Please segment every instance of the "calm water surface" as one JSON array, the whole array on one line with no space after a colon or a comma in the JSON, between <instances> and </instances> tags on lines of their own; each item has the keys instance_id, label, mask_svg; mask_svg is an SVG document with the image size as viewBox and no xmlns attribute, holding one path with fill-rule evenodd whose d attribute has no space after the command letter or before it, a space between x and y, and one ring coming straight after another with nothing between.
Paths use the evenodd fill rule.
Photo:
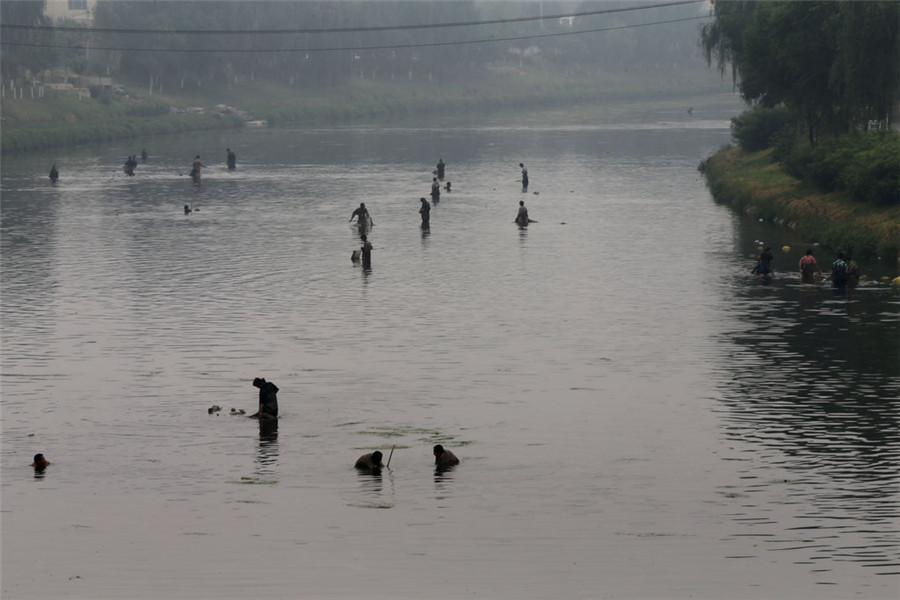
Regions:
<instances>
[{"instance_id":1,"label":"calm water surface","mask_svg":"<svg viewBox=\"0 0 900 600\"><path fill-rule=\"evenodd\" d=\"M849 296L837 296L824 285L802 285L792 271L809 241L776 226L739 218L712 201L695 166L729 139L728 120L742 108L727 96L670 103L515 116L515 120L327 128L284 128L198 134L3 160L2 180L2 597L7 598L585 598L895 598L900 584L898 385L898 291L880 279L898 275L891 266L863 264L868 280ZM276 431L228 414L231 408L255 411L257 375L277 383L282 417ZM454 188L432 211L430 232L419 229L418 198L428 194L433 166L442 156ZM372 213L373 267L366 271L349 260L360 239L347 220L361 201ZM779 248L773 285L761 286L749 273L759 243ZM377 448L392 454L391 468L376 478L352 470L356 457ZM454 471L436 475L430 447L438 442L463 460ZM144 146L151 158L127 178L120 163ZM520 199L538 222L521 231L512 223ZM198 187L185 175L198 152L208 166ZM54 463L40 478L27 465L41 451ZM224 169L225 146L237 149L238 170ZM518 162L528 165L532 188L521 192ZM52 187L45 175L55 160L62 178Z\"/></svg>"}]
</instances>

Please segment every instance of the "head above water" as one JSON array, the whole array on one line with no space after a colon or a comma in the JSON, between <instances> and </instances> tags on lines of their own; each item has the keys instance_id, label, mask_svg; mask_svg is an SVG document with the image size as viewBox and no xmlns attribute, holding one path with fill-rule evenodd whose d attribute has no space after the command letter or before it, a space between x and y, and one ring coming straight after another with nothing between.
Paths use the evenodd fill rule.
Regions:
<instances>
[{"instance_id":1,"label":"head above water","mask_svg":"<svg viewBox=\"0 0 900 600\"><path fill-rule=\"evenodd\" d=\"M524 167L524 164L523 163L519 163L520 168L521 167Z\"/></svg>"},{"instance_id":2,"label":"head above water","mask_svg":"<svg viewBox=\"0 0 900 600\"><path fill-rule=\"evenodd\" d=\"M524 206L524 201L520 201L519 204L520 206Z\"/></svg>"},{"instance_id":3,"label":"head above water","mask_svg":"<svg viewBox=\"0 0 900 600\"><path fill-rule=\"evenodd\" d=\"M846 254L843 252L839 252L837 256L839 258L837 259L842 259L842 260L846 258Z\"/></svg>"},{"instance_id":4,"label":"head above water","mask_svg":"<svg viewBox=\"0 0 900 600\"><path fill-rule=\"evenodd\" d=\"M365 208L365 203L360 203L360 208Z\"/></svg>"},{"instance_id":5,"label":"head above water","mask_svg":"<svg viewBox=\"0 0 900 600\"><path fill-rule=\"evenodd\" d=\"M34 454L32 466L36 469L42 469L50 464L46 459L42 453Z\"/></svg>"},{"instance_id":6,"label":"head above water","mask_svg":"<svg viewBox=\"0 0 900 600\"><path fill-rule=\"evenodd\" d=\"M434 446L433 450L434 456L438 456L442 455L445 451L441 444L439 444Z\"/></svg>"},{"instance_id":7,"label":"head above water","mask_svg":"<svg viewBox=\"0 0 900 600\"><path fill-rule=\"evenodd\" d=\"M361 235L360 237L363 242L367 241L367 236L365 235Z\"/></svg>"},{"instance_id":8,"label":"head above water","mask_svg":"<svg viewBox=\"0 0 900 600\"><path fill-rule=\"evenodd\" d=\"M254 378L252 385L255 387L261 388L266 382L265 378L261 378L257 377L258 378Z\"/></svg>"},{"instance_id":9,"label":"head above water","mask_svg":"<svg viewBox=\"0 0 900 600\"><path fill-rule=\"evenodd\" d=\"M380 465L382 460L383 456L382 452L378 451L374 451L376 452L373 452L371 457L374 464L376 465Z\"/></svg>"},{"instance_id":10,"label":"head above water","mask_svg":"<svg viewBox=\"0 0 900 600\"><path fill-rule=\"evenodd\" d=\"M814 255L813 254L813 250L811 249L807 249L805 254L808 256Z\"/></svg>"}]
</instances>

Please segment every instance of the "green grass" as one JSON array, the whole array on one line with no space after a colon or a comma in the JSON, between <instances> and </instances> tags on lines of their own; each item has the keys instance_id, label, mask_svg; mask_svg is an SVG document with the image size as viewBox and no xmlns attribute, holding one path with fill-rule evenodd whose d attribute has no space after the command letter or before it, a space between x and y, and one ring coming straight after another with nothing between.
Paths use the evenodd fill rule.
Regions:
<instances>
[{"instance_id":1,"label":"green grass","mask_svg":"<svg viewBox=\"0 0 900 600\"><path fill-rule=\"evenodd\" d=\"M771 150L749 153L738 147L721 151L702 163L700 169L705 175L714 200L731 206L740 213L783 224L802 233L805 237L835 251L846 250L861 258L880 259L896 262L900 253L900 206L883 207L854 201L847 193L839 192L823 193L810 183L799 180L783 172L773 159Z\"/></svg>"}]
</instances>

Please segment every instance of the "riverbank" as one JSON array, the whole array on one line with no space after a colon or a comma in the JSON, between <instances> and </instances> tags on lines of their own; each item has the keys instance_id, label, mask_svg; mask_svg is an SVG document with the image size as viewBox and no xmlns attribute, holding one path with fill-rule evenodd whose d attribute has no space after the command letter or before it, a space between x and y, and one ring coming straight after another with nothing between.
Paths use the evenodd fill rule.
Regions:
<instances>
[{"instance_id":1,"label":"riverbank","mask_svg":"<svg viewBox=\"0 0 900 600\"><path fill-rule=\"evenodd\" d=\"M205 88L168 94L143 95L136 86L119 85L101 90L93 89L91 95L45 89L36 98L4 99L2 106L2 135L0 139L0 152L8 153L191 130L240 127L249 119L277 125L286 122L332 124L433 115L437 116L488 114L494 111L568 106L604 102L647 101L721 91L724 85L720 80L697 73L680 80L674 77L651 80L619 75L602 77L602 83L571 80L551 73L528 73L508 69L494 72L491 78L457 84L400 81L389 82L360 78L332 87L281 84L263 81L241 83L219 89Z\"/></svg>"},{"instance_id":2,"label":"riverbank","mask_svg":"<svg viewBox=\"0 0 900 600\"><path fill-rule=\"evenodd\" d=\"M896 263L900 254L900 206L882 207L854 201L844 192L823 193L810 183L799 180L785 173L772 157L772 150L749 153L738 147L720 151L701 163L699 169L705 176L714 201L732 206L737 212L751 217L774 222L797 231L809 239L810 243L817 243L834 251L847 251L860 258L881 260Z\"/></svg>"}]
</instances>

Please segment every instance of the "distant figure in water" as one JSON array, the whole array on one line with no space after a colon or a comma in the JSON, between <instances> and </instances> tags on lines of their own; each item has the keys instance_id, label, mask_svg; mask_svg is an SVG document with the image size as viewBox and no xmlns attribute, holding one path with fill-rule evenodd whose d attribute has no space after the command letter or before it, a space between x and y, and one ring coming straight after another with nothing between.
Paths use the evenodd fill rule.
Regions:
<instances>
[{"instance_id":1,"label":"distant figure in water","mask_svg":"<svg viewBox=\"0 0 900 600\"><path fill-rule=\"evenodd\" d=\"M34 468L36 472L40 472L44 470L48 466L51 464L44 456L42 453L34 454L33 462L30 466Z\"/></svg>"},{"instance_id":2,"label":"distant figure in water","mask_svg":"<svg viewBox=\"0 0 900 600\"><path fill-rule=\"evenodd\" d=\"M200 159L200 155L196 155L192 162L192 168L190 172L190 176L195 183L199 183L201 179L201 169L205 166Z\"/></svg>"},{"instance_id":3,"label":"distant figure in water","mask_svg":"<svg viewBox=\"0 0 900 600\"><path fill-rule=\"evenodd\" d=\"M770 247L766 247L762 253L757 256L757 264L754 270L759 278L767 279L771 278L774 271L775 258Z\"/></svg>"},{"instance_id":4,"label":"distant figure in water","mask_svg":"<svg viewBox=\"0 0 900 600\"><path fill-rule=\"evenodd\" d=\"M832 287L838 289L843 289L846 287L848 279L847 273L848 269L848 265L845 260L846 256L843 252L839 252L836 260L832 263L831 270Z\"/></svg>"},{"instance_id":5,"label":"distant figure in water","mask_svg":"<svg viewBox=\"0 0 900 600\"><path fill-rule=\"evenodd\" d=\"M49 179L55 184L59 177L59 173L57 169L55 164L53 164L49 173Z\"/></svg>"},{"instance_id":6,"label":"distant figure in water","mask_svg":"<svg viewBox=\"0 0 900 600\"><path fill-rule=\"evenodd\" d=\"M374 452L360 456L355 463L355 468L364 471L376 473L386 466L382 462L383 454L379 451L374 451Z\"/></svg>"},{"instance_id":7,"label":"distant figure in water","mask_svg":"<svg viewBox=\"0 0 900 600\"><path fill-rule=\"evenodd\" d=\"M134 176L134 170L138 163L134 155L129 155L126 160L124 164L124 172L129 176Z\"/></svg>"},{"instance_id":8,"label":"distant figure in water","mask_svg":"<svg viewBox=\"0 0 900 600\"><path fill-rule=\"evenodd\" d=\"M437 179L443 182L445 174L445 164L442 158L440 158L436 166Z\"/></svg>"},{"instance_id":9,"label":"distant figure in water","mask_svg":"<svg viewBox=\"0 0 900 600\"><path fill-rule=\"evenodd\" d=\"M688 114L692 114L693 108L692 106L688 108L687 111Z\"/></svg>"},{"instance_id":10,"label":"distant figure in water","mask_svg":"<svg viewBox=\"0 0 900 600\"><path fill-rule=\"evenodd\" d=\"M435 465L438 469L451 467L459 464L459 460L451 451L444 449L442 445L434 445L433 452L435 459Z\"/></svg>"},{"instance_id":11,"label":"distant figure in water","mask_svg":"<svg viewBox=\"0 0 900 600\"><path fill-rule=\"evenodd\" d=\"M420 198L421 206L419 212L421 216L422 221L421 225L422 229L430 227L430 214L431 206L424 196Z\"/></svg>"},{"instance_id":12,"label":"distant figure in water","mask_svg":"<svg viewBox=\"0 0 900 600\"><path fill-rule=\"evenodd\" d=\"M374 223L364 203L360 203L360 206L354 210L349 221L352 222L355 216L357 219L357 224L361 231L363 231L370 226L374 226Z\"/></svg>"},{"instance_id":13,"label":"distant figure in water","mask_svg":"<svg viewBox=\"0 0 900 600\"><path fill-rule=\"evenodd\" d=\"M803 257L799 260L799 267L801 278L804 283L810 283L814 281L814 277L817 272L821 277L822 273L821 270L815 258L811 249L808 249Z\"/></svg>"},{"instance_id":14,"label":"distant figure in water","mask_svg":"<svg viewBox=\"0 0 900 600\"><path fill-rule=\"evenodd\" d=\"M184 212L186 215L192 213L192 208L188 204L184 205Z\"/></svg>"},{"instance_id":15,"label":"distant figure in water","mask_svg":"<svg viewBox=\"0 0 900 600\"><path fill-rule=\"evenodd\" d=\"M521 168L521 174L522 180L521 178L522 183L523 191L528 189L529 184L528 171L526 167L525 167L523 163L519 163L519 167Z\"/></svg>"},{"instance_id":16,"label":"distant figure in water","mask_svg":"<svg viewBox=\"0 0 900 600\"><path fill-rule=\"evenodd\" d=\"M227 156L227 170L236 170L236 155L230 148L226 148Z\"/></svg>"},{"instance_id":17,"label":"distant figure in water","mask_svg":"<svg viewBox=\"0 0 900 600\"><path fill-rule=\"evenodd\" d=\"M373 248L372 244L367 240L367 235L361 235L361 239L363 244L361 248L362 266L365 268L371 268L371 252Z\"/></svg>"},{"instance_id":18,"label":"distant figure in water","mask_svg":"<svg viewBox=\"0 0 900 600\"><path fill-rule=\"evenodd\" d=\"M149 156L146 150L147 149L142 149L141 154L141 158L143 162L146 162Z\"/></svg>"},{"instance_id":19,"label":"distant figure in water","mask_svg":"<svg viewBox=\"0 0 900 600\"><path fill-rule=\"evenodd\" d=\"M431 188L431 193L432 203L437 204L440 200L440 185L436 177L433 180Z\"/></svg>"},{"instance_id":20,"label":"distant figure in water","mask_svg":"<svg viewBox=\"0 0 900 600\"><path fill-rule=\"evenodd\" d=\"M847 267L847 287L851 289L856 288L860 279L859 267L855 260L849 255L846 257Z\"/></svg>"},{"instance_id":21,"label":"distant figure in water","mask_svg":"<svg viewBox=\"0 0 900 600\"><path fill-rule=\"evenodd\" d=\"M277 393L279 389L274 383L266 381L264 378L256 378L253 381L253 386L259 388L259 405L258 412L248 418L257 418L260 420L274 420L278 418L278 412Z\"/></svg>"},{"instance_id":22,"label":"distant figure in water","mask_svg":"<svg viewBox=\"0 0 900 600\"><path fill-rule=\"evenodd\" d=\"M515 223L521 226L527 226L530 220L528 215L528 211L525 205L524 201L520 201Z\"/></svg>"},{"instance_id":23,"label":"distant figure in water","mask_svg":"<svg viewBox=\"0 0 900 600\"><path fill-rule=\"evenodd\" d=\"M445 186L444 188L447 193L451 192L451 182L449 181L447 181Z\"/></svg>"}]
</instances>

